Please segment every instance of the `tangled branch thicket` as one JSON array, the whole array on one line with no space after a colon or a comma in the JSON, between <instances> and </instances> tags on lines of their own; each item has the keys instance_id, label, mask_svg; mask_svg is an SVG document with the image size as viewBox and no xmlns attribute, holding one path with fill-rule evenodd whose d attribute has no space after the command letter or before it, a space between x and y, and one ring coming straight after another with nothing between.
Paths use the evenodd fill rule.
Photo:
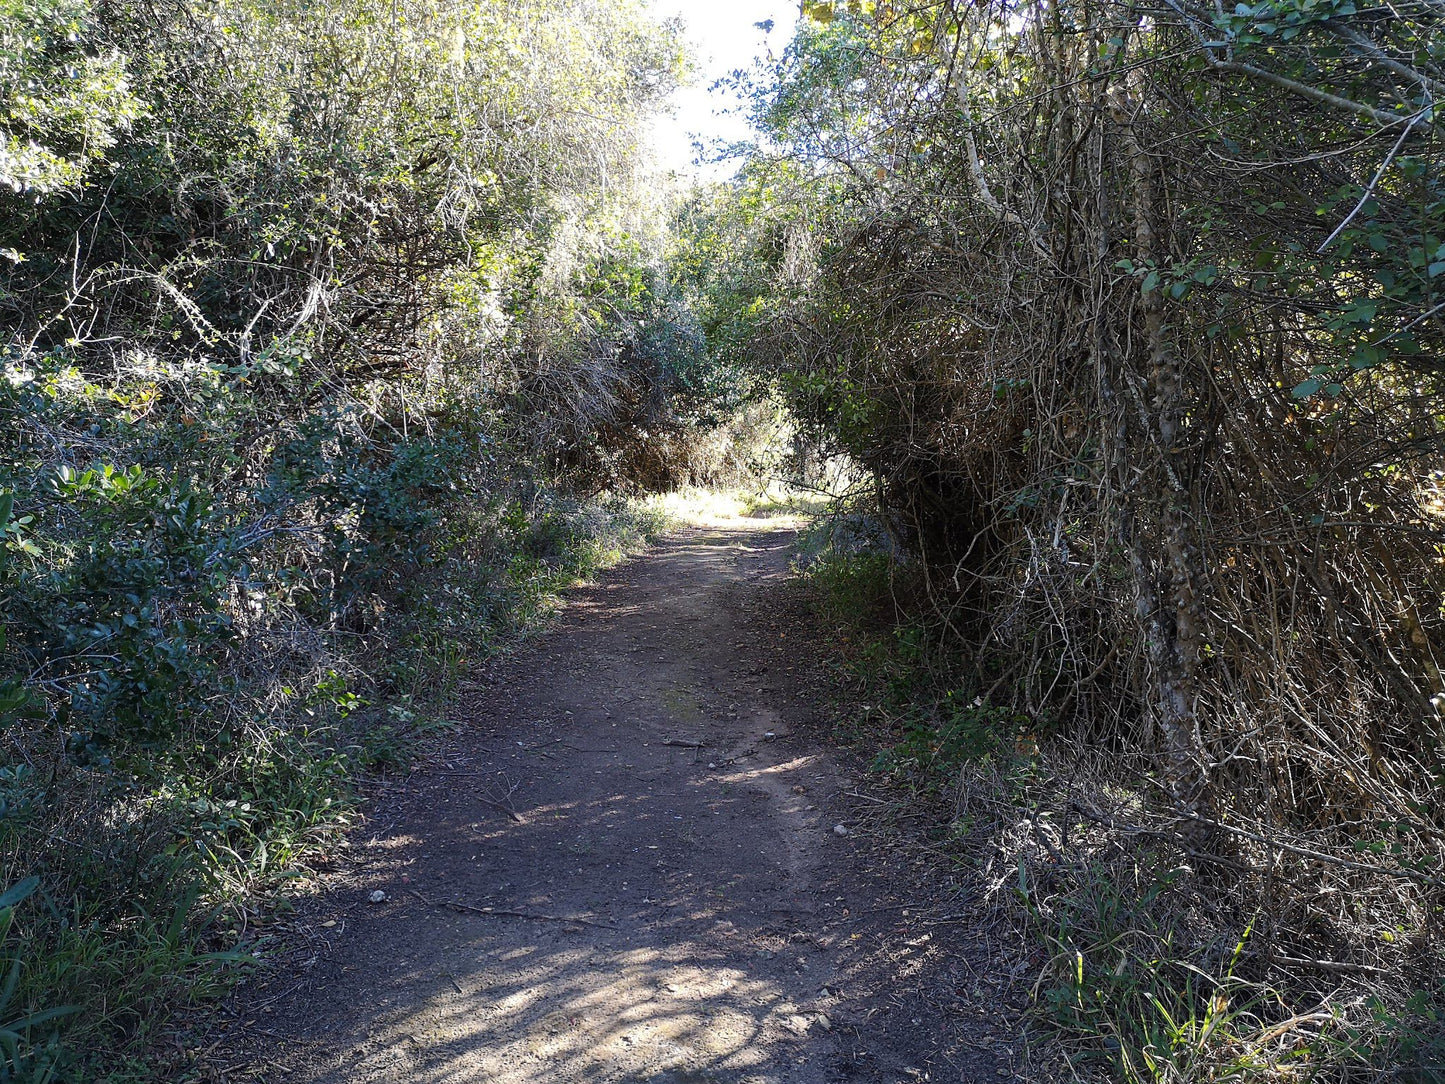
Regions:
<instances>
[{"instance_id":1,"label":"tangled branch thicket","mask_svg":"<svg viewBox=\"0 0 1445 1084\"><path fill-rule=\"evenodd\" d=\"M911 553L920 597L954 662L948 678L978 704L1026 721L1062 785L1037 794L1079 847L1067 852L1026 832L1018 858L1040 868L1106 866L1111 844L1086 842L1105 824L1153 848L1161 870L1181 861L1233 919L1201 929L1198 959L1221 983L1243 937L1243 970L1293 1007L1316 997L1325 1006L1228 1063L1283 1070L1369 990L1429 996L1437 980L1445 830L1440 801L1442 575L1440 350L1445 329L1445 192L1436 104L1442 85L1438 4L1359 10L1348 0L1267 0L1230 9L1170 1L1141 5L1062 2L1017 4L807 4L805 25L771 81L753 84L764 142L735 201L700 212L715 233L731 235L763 272L737 270L713 283L715 333L749 349L825 442L866 466L880 510ZM1055 938L1059 972L1082 999L1126 966L1101 937L1084 969L1085 936ZM1205 1071L1155 1034L1114 1058L1130 1073L1182 1080ZM1333 1064L1359 1070L1421 1055L1376 1034ZM1202 1014L1179 1050L1224 1041ZM745 331L727 323L746 305Z\"/></svg>"}]
</instances>

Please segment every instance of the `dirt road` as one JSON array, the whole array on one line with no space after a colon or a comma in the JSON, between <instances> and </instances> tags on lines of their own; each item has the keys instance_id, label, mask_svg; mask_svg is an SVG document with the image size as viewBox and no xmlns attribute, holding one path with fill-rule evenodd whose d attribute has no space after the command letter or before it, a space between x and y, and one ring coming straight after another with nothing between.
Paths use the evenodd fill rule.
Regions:
<instances>
[{"instance_id":1,"label":"dirt road","mask_svg":"<svg viewBox=\"0 0 1445 1084\"><path fill-rule=\"evenodd\" d=\"M845 770L812 728L809 687L798 677L814 654L807 623L776 608L792 535L764 529L688 531L575 594L549 635L505 663L472 695L464 734L376 808L354 849L363 852L353 871L302 910L317 949L245 993L239 1003L253 1041L253 1067L272 1080L334 1084L392 1082L814 1084L846 1080L994 1080L1007 1075L1001 1037L977 1033L965 1010L939 1005L937 991L978 981L966 956L938 950L927 927L911 927L906 876L871 864L860 873Z\"/></svg>"}]
</instances>

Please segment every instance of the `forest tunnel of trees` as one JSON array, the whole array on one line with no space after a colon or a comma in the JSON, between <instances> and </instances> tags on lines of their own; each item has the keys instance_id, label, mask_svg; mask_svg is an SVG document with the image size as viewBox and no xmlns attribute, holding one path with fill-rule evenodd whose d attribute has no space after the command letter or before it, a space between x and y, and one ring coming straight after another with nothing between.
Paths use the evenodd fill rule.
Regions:
<instances>
[{"instance_id":1,"label":"forest tunnel of trees","mask_svg":"<svg viewBox=\"0 0 1445 1084\"><path fill-rule=\"evenodd\" d=\"M1445 175L1437 101L1445 90L1445 9L1439 1L1265 0L1228 7L1185 0L809 0L787 50L734 78L758 133L731 181L693 186L662 178L644 150L646 125L690 69L682 32L633 0L0 0L0 934L0 1080L98 1079L142 1054L173 1006L214 993L256 901L351 816L350 777L396 759L426 726L428 696L539 610L544 594L657 526L631 497L686 485L733 485L845 461L856 479L837 511L877 525L878 546L825 553L815 575L887 595L891 641L909 669L901 746L947 772L949 793L991 787L1012 900L1050 947L1043 1011L1107 1071L1131 1080L1377 1078L1441 1063L1442 671L1435 649L1445 636Z\"/></svg>"}]
</instances>

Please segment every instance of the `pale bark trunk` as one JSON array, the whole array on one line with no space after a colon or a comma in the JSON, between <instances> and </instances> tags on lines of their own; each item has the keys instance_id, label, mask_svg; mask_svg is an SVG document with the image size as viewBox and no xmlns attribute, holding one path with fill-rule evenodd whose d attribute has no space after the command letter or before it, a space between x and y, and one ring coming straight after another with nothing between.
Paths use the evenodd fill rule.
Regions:
<instances>
[{"instance_id":1,"label":"pale bark trunk","mask_svg":"<svg viewBox=\"0 0 1445 1084\"><path fill-rule=\"evenodd\" d=\"M1154 491L1142 495L1158 505L1159 541L1151 547L1135 521L1134 498L1125 496L1120 505L1119 530L1128 553L1135 594L1136 613L1145 642L1155 720L1159 730L1170 792L1182 814L1209 816L1211 810L1206 749L1200 730L1197 674L1201 645L1203 571L1200 563L1184 453L1185 373L1167 330L1163 283L1158 283L1141 293L1139 304L1148 354L1150 402L1142 413L1154 432L1161 469L1146 472L1129 488L1146 487ZM1136 264L1157 266L1162 256L1155 229L1158 201L1155 165L1138 138L1135 122L1138 106L1121 86L1111 98L1111 111L1129 167ZM1206 826L1195 821L1185 833L1197 841L1210 834Z\"/></svg>"}]
</instances>

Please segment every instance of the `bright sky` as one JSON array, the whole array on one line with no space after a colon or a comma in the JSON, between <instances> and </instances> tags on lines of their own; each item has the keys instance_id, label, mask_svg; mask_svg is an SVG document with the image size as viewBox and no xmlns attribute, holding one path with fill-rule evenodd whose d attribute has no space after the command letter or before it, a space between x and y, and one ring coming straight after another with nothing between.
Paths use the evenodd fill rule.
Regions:
<instances>
[{"instance_id":1,"label":"bright sky","mask_svg":"<svg viewBox=\"0 0 1445 1084\"><path fill-rule=\"evenodd\" d=\"M662 18L681 17L701 67L695 83L675 94L675 116L658 118L651 138L663 168L705 179L720 179L734 173L737 162L693 165L697 152L692 143L699 138L706 148L713 140L738 141L749 138L749 128L736 99L724 91L709 90L714 81L736 69L749 67L754 59L781 52L791 40L798 17L799 0L652 0L653 10ZM772 20L771 33L756 25Z\"/></svg>"}]
</instances>

